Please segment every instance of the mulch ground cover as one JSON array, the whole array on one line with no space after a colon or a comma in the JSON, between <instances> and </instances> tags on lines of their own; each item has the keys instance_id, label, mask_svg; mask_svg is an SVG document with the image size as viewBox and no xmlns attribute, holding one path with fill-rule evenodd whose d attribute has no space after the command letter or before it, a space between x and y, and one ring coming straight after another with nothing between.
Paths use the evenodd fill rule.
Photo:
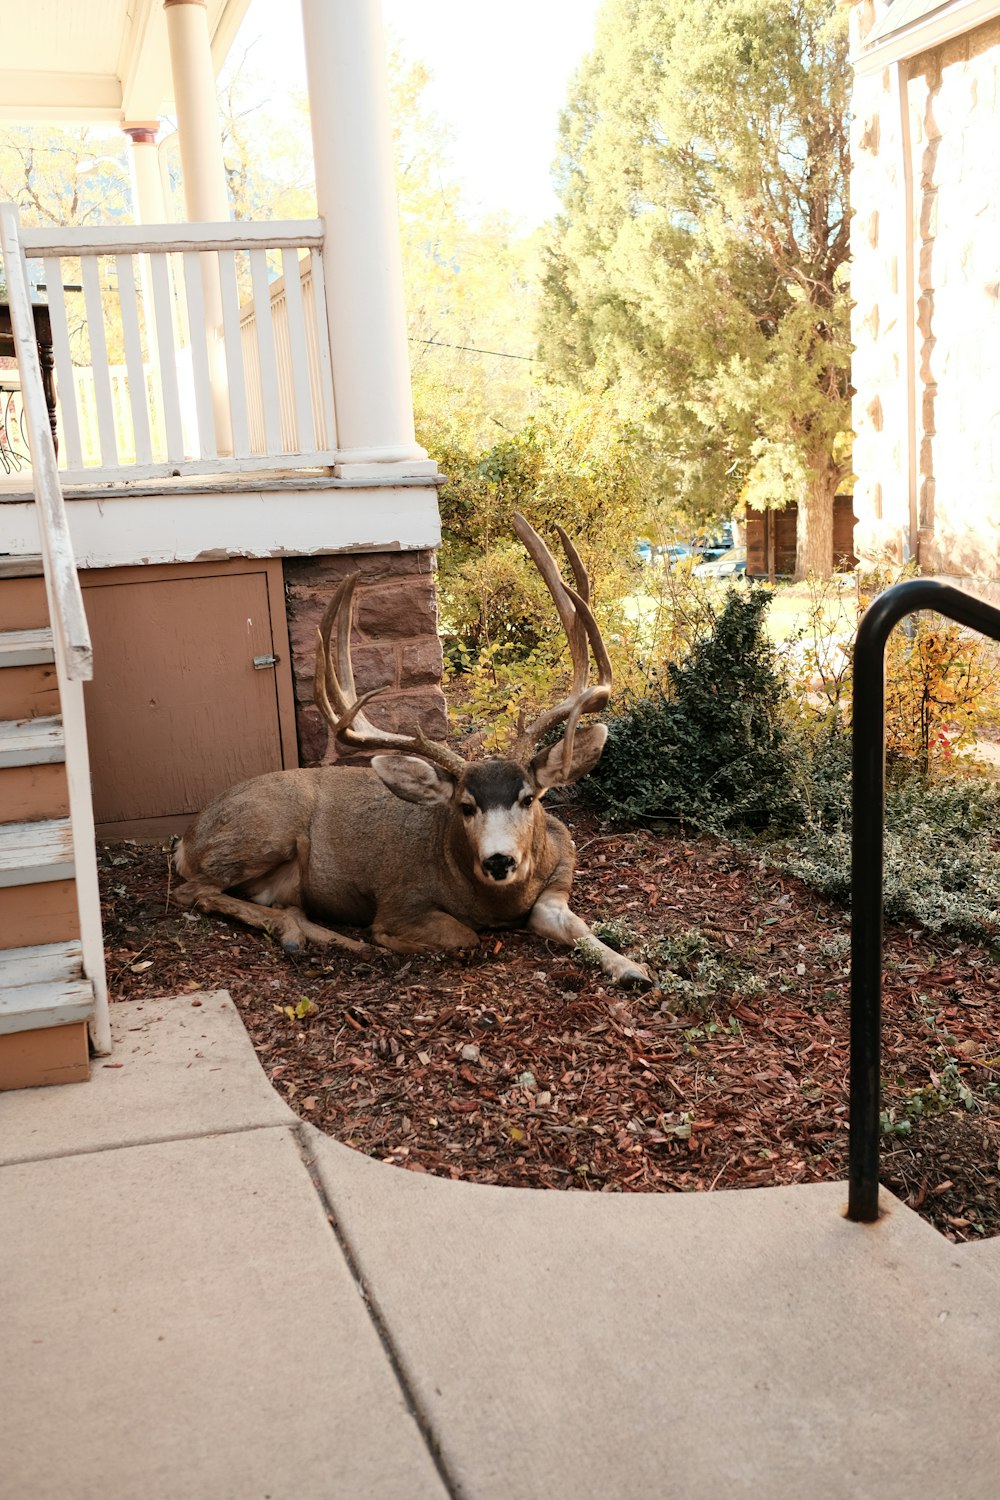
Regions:
<instances>
[{"instance_id":1,"label":"mulch ground cover","mask_svg":"<svg viewBox=\"0 0 1000 1500\"><path fill-rule=\"evenodd\" d=\"M724 842L666 834L605 832L582 810L561 809L580 847L573 905L586 920L625 923L630 950L652 949L661 986L647 993L619 991L577 955L522 932L489 934L467 955L406 957L373 948L361 956L330 949L290 958L269 938L214 917L184 913L169 901L169 849L125 843L103 846L101 868L109 974L115 1000L174 995L181 1006L199 989L230 991L272 1084L304 1119L362 1152L410 1170L483 1183L592 1191L705 1191L847 1178L848 924L846 912ZM994 950L897 926L886 931L883 1182L953 1241L1000 1234L1000 978Z\"/></svg>"}]
</instances>

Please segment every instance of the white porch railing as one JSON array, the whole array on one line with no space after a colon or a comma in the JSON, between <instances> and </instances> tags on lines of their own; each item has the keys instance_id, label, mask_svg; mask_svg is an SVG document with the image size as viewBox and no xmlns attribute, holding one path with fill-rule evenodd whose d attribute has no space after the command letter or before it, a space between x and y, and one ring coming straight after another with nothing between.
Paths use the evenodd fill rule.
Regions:
<instances>
[{"instance_id":1,"label":"white porch railing","mask_svg":"<svg viewBox=\"0 0 1000 1500\"><path fill-rule=\"evenodd\" d=\"M296 295L293 288L290 295L283 276L270 285L270 312L275 344L278 386L278 404L282 442L286 447L294 440L297 391L295 382L297 370L301 370L301 350L297 348L294 333ZM312 406L322 424L318 436L319 446L327 446L328 436L325 425L325 403L323 399L325 343L321 337L316 315L316 295L311 258L299 262L301 300L305 311L306 343L306 360ZM267 445L266 408L259 358L258 310L255 302L247 302L241 309L241 334L245 367L248 373L249 420L252 447L263 449Z\"/></svg>"},{"instance_id":2,"label":"white porch railing","mask_svg":"<svg viewBox=\"0 0 1000 1500\"><path fill-rule=\"evenodd\" d=\"M67 483L329 466L336 461L335 424L322 260L322 222L318 221L44 229L21 226L18 232L25 256L41 259L49 304L60 409L60 463ZM272 296L272 272L282 271L281 296ZM97 453L90 437L96 424ZM252 321L241 305L251 303Z\"/></svg>"},{"instance_id":3,"label":"white porch railing","mask_svg":"<svg viewBox=\"0 0 1000 1500\"><path fill-rule=\"evenodd\" d=\"M111 1041L87 739L84 712L83 682L93 677L92 649L59 477L43 387L25 262L19 245L17 214L12 205L0 205L0 242L23 401L23 417L32 459L31 472L64 733L66 771L80 924L83 971L94 987L95 1011L90 1027L96 1052L109 1053Z\"/></svg>"}]
</instances>

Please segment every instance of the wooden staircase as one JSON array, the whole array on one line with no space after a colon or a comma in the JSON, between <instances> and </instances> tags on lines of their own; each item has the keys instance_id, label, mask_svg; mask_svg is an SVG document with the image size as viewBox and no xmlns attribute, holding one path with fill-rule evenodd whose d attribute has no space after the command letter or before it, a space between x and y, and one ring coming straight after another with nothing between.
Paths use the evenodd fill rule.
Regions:
<instances>
[{"instance_id":1,"label":"wooden staircase","mask_svg":"<svg viewBox=\"0 0 1000 1500\"><path fill-rule=\"evenodd\" d=\"M111 1050L83 686L92 675L92 651L61 488L42 381L24 257L19 241L16 209L0 204L0 245L21 382L41 552L38 558L0 558L0 1090L87 1079L90 1050Z\"/></svg>"},{"instance_id":2,"label":"wooden staircase","mask_svg":"<svg viewBox=\"0 0 1000 1500\"><path fill-rule=\"evenodd\" d=\"M0 1089L83 1080L89 1075L88 1023L96 1012L94 982L84 974L81 928L65 759L64 731L44 582L41 577L0 578Z\"/></svg>"}]
</instances>

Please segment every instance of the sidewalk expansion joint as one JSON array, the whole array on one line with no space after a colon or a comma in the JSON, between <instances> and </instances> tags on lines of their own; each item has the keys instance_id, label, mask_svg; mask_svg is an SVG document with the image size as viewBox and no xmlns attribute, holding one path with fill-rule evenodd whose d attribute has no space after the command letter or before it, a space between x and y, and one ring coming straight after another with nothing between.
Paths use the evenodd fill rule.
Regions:
<instances>
[{"instance_id":1,"label":"sidewalk expansion joint","mask_svg":"<svg viewBox=\"0 0 1000 1500\"><path fill-rule=\"evenodd\" d=\"M451 1500L461 1500L461 1490L449 1473L431 1424L423 1412L408 1380L403 1363L390 1331L369 1293L361 1268L348 1240L340 1228L334 1208L319 1174L314 1165L314 1159L303 1124L299 1123L292 1128L301 1158L325 1213L329 1225L348 1267L399 1387L406 1407L418 1429L441 1481Z\"/></svg>"},{"instance_id":2,"label":"sidewalk expansion joint","mask_svg":"<svg viewBox=\"0 0 1000 1500\"><path fill-rule=\"evenodd\" d=\"M276 1129L294 1131L295 1120L291 1119L269 1121L252 1124L229 1126L167 1134L155 1134L146 1138L117 1141L66 1149L41 1151L36 1154L16 1157L9 1160L0 1160L0 1169L25 1165L38 1162L93 1155L116 1151L139 1149L150 1146L191 1140L210 1139L229 1135Z\"/></svg>"}]
</instances>

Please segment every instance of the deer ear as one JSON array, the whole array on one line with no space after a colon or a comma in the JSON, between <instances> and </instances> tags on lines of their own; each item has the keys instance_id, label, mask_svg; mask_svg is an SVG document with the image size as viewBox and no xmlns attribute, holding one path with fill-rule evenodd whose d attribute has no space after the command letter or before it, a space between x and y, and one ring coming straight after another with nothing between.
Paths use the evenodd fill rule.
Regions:
<instances>
[{"instance_id":1,"label":"deer ear","mask_svg":"<svg viewBox=\"0 0 1000 1500\"><path fill-rule=\"evenodd\" d=\"M553 786L571 784L591 772L599 761L607 738L608 730L605 724L595 724L577 728L568 775L563 775L562 762L564 738L537 753L530 762L529 769L537 786L542 790Z\"/></svg>"},{"instance_id":2,"label":"deer ear","mask_svg":"<svg viewBox=\"0 0 1000 1500\"><path fill-rule=\"evenodd\" d=\"M424 804L440 804L450 802L455 786L455 778L445 770L419 757L395 753L374 755L371 764L372 768L389 790L398 797L409 802Z\"/></svg>"}]
</instances>

